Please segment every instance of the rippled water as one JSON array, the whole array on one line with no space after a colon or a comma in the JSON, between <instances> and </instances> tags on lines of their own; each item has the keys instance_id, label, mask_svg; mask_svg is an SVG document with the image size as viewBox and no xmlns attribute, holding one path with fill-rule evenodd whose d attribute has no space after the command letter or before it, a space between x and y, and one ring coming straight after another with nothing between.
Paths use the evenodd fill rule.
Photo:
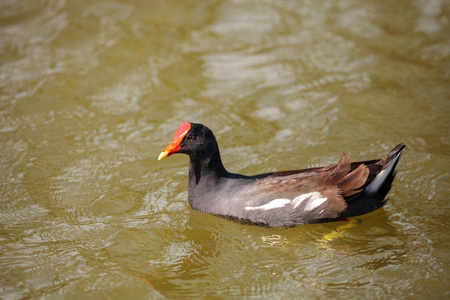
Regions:
<instances>
[{"instance_id":1,"label":"rippled water","mask_svg":"<svg viewBox=\"0 0 450 300\"><path fill-rule=\"evenodd\" d=\"M276 299L370 298L385 299L444 299L450 297L449 251L450 147L450 38L448 1L274 1L76 1L51 0L45 1L0 1L0 297L7 299L34 298L66 298L234 299L249 298ZM379 158L401 141L408 145L386 207L351 221L283 228L266 228L239 224L190 209L187 200L187 157L175 155L158 163L156 159L182 121L202 122L212 129L218 138L224 163L230 171L248 174L287 169L317 166L336 162L343 151L351 151L355 160Z\"/></svg>"}]
</instances>

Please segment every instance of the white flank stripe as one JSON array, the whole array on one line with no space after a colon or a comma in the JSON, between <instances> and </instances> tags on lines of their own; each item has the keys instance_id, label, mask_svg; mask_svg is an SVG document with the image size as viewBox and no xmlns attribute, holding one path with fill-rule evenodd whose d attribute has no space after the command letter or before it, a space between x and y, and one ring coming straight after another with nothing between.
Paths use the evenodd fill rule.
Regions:
<instances>
[{"instance_id":1,"label":"white flank stripe","mask_svg":"<svg viewBox=\"0 0 450 300\"><path fill-rule=\"evenodd\" d=\"M304 210L309 211L316 209L318 207L326 201L327 201L327 198L315 198L315 199L309 202L307 206L306 206Z\"/></svg>"},{"instance_id":2,"label":"white flank stripe","mask_svg":"<svg viewBox=\"0 0 450 300\"><path fill-rule=\"evenodd\" d=\"M244 209L251 210L255 210L260 209L269 210L271 209L284 207L286 204L290 203L290 200L288 199L276 199L266 204L261 206L251 207L247 207Z\"/></svg>"},{"instance_id":3,"label":"white flank stripe","mask_svg":"<svg viewBox=\"0 0 450 300\"><path fill-rule=\"evenodd\" d=\"M282 198L273 200L266 204L259 206L249 207L245 207L246 210L268 210L272 209L285 207L286 205L290 203L294 204L293 210L302 203L306 201L307 204L304 210L309 211L314 210L326 201L327 201L327 197L323 197L321 193L316 191L311 193L303 194L293 199L292 201L288 199Z\"/></svg>"},{"instance_id":4,"label":"white flank stripe","mask_svg":"<svg viewBox=\"0 0 450 300\"><path fill-rule=\"evenodd\" d=\"M298 206L304 201L308 199L309 200L313 200L319 198L323 197L322 196L319 192L310 192L312 193L303 194L293 199L292 202L295 203L294 208L294 209Z\"/></svg>"}]
</instances>

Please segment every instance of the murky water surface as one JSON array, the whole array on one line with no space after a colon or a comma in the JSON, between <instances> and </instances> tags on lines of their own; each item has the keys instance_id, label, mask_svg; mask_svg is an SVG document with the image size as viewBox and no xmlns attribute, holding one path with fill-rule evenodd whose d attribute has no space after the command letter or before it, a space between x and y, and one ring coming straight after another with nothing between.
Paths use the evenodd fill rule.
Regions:
<instances>
[{"instance_id":1,"label":"murky water surface","mask_svg":"<svg viewBox=\"0 0 450 300\"><path fill-rule=\"evenodd\" d=\"M0 1L0 297L7 299L22 298L67 299L245 299L341 299L345 298L402 299L448 299L450 295L449 221L450 197L450 57L449 2L444 0L388 1L138 1ZM248 174L336 163L343 151L351 151L355 160L379 158L400 142L408 144L387 206L347 223L341 222L285 228L266 228L239 224L192 210L187 203L187 157L179 155L157 162L158 153L167 145L181 121L203 122L216 133L226 167L231 171Z\"/></svg>"}]
</instances>

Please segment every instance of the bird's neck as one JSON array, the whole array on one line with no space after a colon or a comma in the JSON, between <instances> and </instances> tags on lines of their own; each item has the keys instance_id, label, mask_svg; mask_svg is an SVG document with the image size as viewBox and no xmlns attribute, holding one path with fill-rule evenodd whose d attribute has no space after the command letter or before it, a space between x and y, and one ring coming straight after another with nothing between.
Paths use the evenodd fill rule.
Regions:
<instances>
[{"instance_id":1,"label":"bird's neck","mask_svg":"<svg viewBox=\"0 0 450 300\"><path fill-rule=\"evenodd\" d=\"M189 188L192 184L194 185L198 185L202 183L210 185L216 184L220 179L227 176L228 172L224 167L221 160L220 154L218 149L216 149L207 156L200 158L191 157L189 165Z\"/></svg>"},{"instance_id":2,"label":"bird's neck","mask_svg":"<svg viewBox=\"0 0 450 300\"><path fill-rule=\"evenodd\" d=\"M201 159L190 157L189 170L188 198L191 207L198 210L205 211L204 205L208 205L209 201L205 201L203 200L211 198L212 193L218 193L221 189L221 184L224 183L228 173L224 167L220 158L220 154L217 152Z\"/></svg>"}]
</instances>

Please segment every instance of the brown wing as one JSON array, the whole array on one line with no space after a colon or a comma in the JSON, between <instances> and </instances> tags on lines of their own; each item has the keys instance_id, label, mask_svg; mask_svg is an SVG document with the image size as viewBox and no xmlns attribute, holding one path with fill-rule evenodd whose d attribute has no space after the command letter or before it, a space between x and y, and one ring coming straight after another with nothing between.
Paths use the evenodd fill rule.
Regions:
<instances>
[{"instance_id":1,"label":"brown wing","mask_svg":"<svg viewBox=\"0 0 450 300\"><path fill-rule=\"evenodd\" d=\"M268 199L273 199L273 195L290 199L296 196L313 192L319 192L322 196L327 198L327 209L321 212L320 216L311 215L309 218L335 218L347 208L346 197L350 197L357 196L364 188L369 175L369 170L367 166L362 164L353 169L350 160L350 153L344 153L337 164L323 167L294 171L290 171L274 173L267 177L259 180L259 186L262 187L261 193L268 195Z\"/></svg>"},{"instance_id":2,"label":"brown wing","mask_svg":"<svg viewBox=\"0 0 450 300\"><path fill-rule=\"evenodd\" d=\"M344 153L337 164L323 167L301 170L297 170L266 174L258 178L254 188L251 192L251 198L246 203L244 214L247 219L258 223L267 224L271 226L286 226L331 220L344 216L354 216L369 212L379 207L384 203L383 199L388 190L395 175L395 168L404 145L399 143L387 156L382 159L351 163L349 154ZM361 193L378 193L381 188L382 193L372 199L379 201L366 201L367 197L360 198ZM383 175L382 170L387 170ZM362 198L364 201L357 201Z\"/></svg>"},{"instance_id":3,"label":"brown wing","mask_svg":"<svg viewBox=\"0 0 450 300\"><path fill-rule=\"evenodd\" d=\"M287 190L307 191L313 189L325 189L325 187L333 186L338 188L338 193L345 197L354 195L362 191L370 173L369 167L362 163L355 165L350 162L350 153L343 153L338 163L334 165L309 169L278 172L272 174L265 178L261 179L261 184L267 188L265 189L273 192ZM374 171L376 172L379 166L375 164ZM378 162L379 160L374 161Z\"/></svg>"}]
</instances>

